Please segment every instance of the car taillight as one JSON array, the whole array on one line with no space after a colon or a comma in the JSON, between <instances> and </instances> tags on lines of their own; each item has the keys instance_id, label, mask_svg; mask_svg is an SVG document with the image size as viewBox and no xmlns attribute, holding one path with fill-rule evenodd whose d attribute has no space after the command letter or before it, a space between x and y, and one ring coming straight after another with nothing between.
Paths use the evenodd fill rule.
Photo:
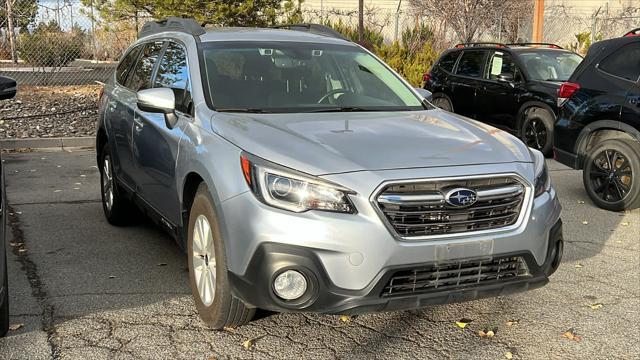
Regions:
<instances>
[{"instance_id":1,"label":"car taillight","mask_svg":"<svg viewBox=\"0 0 640 360\"><path fill-rule=\"evenodd\" d=\"M429 82L429 81L431 77L430 73L424 73L423 76L423 82L425 83Z\"/></svg>"},{"instance_id":2,"label":"car taillight","mask_svg":"<svg viewBox=\"0 0 640 360\"><path fill-rule=\"evenodd\" d=\"M580 85L576 83L566 82L564 82L558 91L558 97L561 98L570 98L576 91L580 89Z\"/></svg>"}]
</instances>

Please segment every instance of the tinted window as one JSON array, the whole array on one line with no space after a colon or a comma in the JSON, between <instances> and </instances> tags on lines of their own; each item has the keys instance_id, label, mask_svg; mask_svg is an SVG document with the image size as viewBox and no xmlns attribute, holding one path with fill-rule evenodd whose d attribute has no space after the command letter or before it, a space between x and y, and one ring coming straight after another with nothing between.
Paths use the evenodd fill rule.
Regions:
<instances>
[{"instance_id":1,"label":"tinted window","mask_svg":"<svg viewBox=\"0 0 640 360\"><path fill-rule=\"evenodd\" d=\"M599 65L598 68L610 74L636 82L640 76L640 42L630 44L626 45L614 53L605 58Z\"/></svg>"},{"instance_id":2,"label":"tinted window","mask_svg":"<svg viewBox=\"0 0 640 360\"><path fill-rule=\"evenodd\" d=\"M128 87L134 91L138 91L144 89L151 88L151 77L155 63L163 46L163 42L158 41L156 42L148 43L144 45L141 56L135 66L127 83Z\"/></svg>"},{"instance_id":3,"label":"tinted window","mask_svg":"<svg viewBox=\"0 0 640 360\"><path fill-rule=\"evenodd\" d=\"M464 51L458 65L456 74L460 75L472 77L481 77L483 68L484 58L485 53L482 51Z\"/></svg>"},{"instance_id":4,"label":"tinted window","mask_svg":"<svg viewBox=\"0 0 640 360\"><path fill-rule=\"evenodd\" d=\"M176 43L169 43L159 64L154 84L154 87L162 87L171 88L174 92L176 99L176 106L177 110L188 113L190 105L189 78L186 55L184 48Z\"/></svg>"},{"instance_id":5,"label":"tinted window","mask_svg":"<svg viewBox=\"0 0 640 360\"><path fill-rule=\"evenodd\" d=\"M582 62L582 57L574 53L565 51L537 51L521 53L519 54L521 61L526 69L529 76L532 80L553 81L567 81L577 67Z\"/></svg>"},{"instance_id":6,"label":"tinted window","mask_svg":"<svg viewBox=\"0 0 640 360\"><path fill-rule=\"evenodd\" d=\"M517 75L517 68L514 63L512 59L511 55L498 51L494 51L491 55L488 66L488 70L485 77L492 80L496 80L499 75L509 75L516 79Z\"/></svg>"},{"instance_id":7,"label":"tinted window","mask_svg":"<svg viewBox=\"0 0 640 360\"><path fill-rule=\"evenodd\" d=\"M454 51L456 52L451 52L443 56L439 63L439 66L446 71L451 72L453 71L453 68L458 57L460 52L458 51Z\"/></svg>"},{"instance_id":8,"label":"tinted window","mask_svg":"<svg viewBox=\"0 0 640 360\"><path fill-rule=\"evenodd\" d=\"M116 72L116 81L120 84L125 84L126 82L127 76L129 73L133 64L136 60L139 54L140 50L140 46L137 46L126 54L117 67Z\"/></svg>"}]
</instances>

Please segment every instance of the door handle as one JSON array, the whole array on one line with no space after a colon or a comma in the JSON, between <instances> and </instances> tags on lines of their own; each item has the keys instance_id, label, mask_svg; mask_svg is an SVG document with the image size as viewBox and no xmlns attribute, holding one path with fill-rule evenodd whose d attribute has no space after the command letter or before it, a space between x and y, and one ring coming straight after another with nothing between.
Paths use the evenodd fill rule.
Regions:
<instances>
[{"instance_id":1,"label":"door handle","mask_svg":"<svg viewBox=\"0 0 640 360\"><path fill-rule=\"evenodd\" d=\"M144 123L140 120L138 116L134 116L133 123L134 121L134 128L136 132L140 132L143 128L144 127Z\"/></svg>"}]
</instances>

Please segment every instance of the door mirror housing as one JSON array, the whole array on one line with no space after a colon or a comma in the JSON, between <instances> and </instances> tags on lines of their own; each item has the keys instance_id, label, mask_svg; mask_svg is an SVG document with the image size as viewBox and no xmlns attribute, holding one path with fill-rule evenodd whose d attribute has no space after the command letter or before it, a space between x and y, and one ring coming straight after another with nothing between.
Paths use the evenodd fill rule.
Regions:
<instances>
[{"instance_id":1,"label":"door mirror housing","mask_svg":"<svg viewBox=\"0 0 640 360\"><path fill-rule=\"evenodd\" d=\"M13 98L16 94L17 88L17 82L13 79L8 77L0 76L0 100L4 100Z\"/></svg>"},{"instance_id":2,"label":"door mirror housing","mask_svg":"<svg viewBox=\"0 0 640 360\"><path fill-rule=\"evenodd\" d=\"M421 88L415 88L416 92L428 101L432 101L432 93L429 91L425 89Z\"/></svg>"},{"instance_id":3,"label":"door mirror housing","mask_svg":"<svg viewBox=\"0 0 640 360\"><path fill-rule=\"evenodd\" d=\"M175 95L172 89L168 88L153 88L137 91L137 105L140 110L151 113L160 113L164 114L166 126L170 129L172 129L176 126L178 118L175 112Z\"/></svg>"}]
</instances>

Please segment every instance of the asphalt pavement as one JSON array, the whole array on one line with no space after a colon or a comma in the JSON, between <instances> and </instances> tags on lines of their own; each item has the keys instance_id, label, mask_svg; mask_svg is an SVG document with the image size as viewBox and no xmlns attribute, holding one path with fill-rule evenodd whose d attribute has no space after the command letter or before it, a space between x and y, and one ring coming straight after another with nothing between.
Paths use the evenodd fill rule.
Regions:
<instances>
[{"instance_id":1,"label":"asphalt pavement","mask_svg":"<svg viewBox=\"0 0 640 360\"><path fill-rule=\"evenodd\" d=\"M261 313L258 319L243 327L218 332L207 329L198 317L189 290L186 257L168 236L146 221L118 229L105 222L99 198L99 176L93 151L26 153L5 154L4 158L10 217L8 244L11 323L14 329L0 343L0 359L214 359L237 358L312 358L530 359L567 358L585 359L638 358L640 349L640 211L617 213L597 209L589 200L582 187L581 173L550 161L551 175L563 205L565 256L559 269L547 286L537 290L510 296L450 305L433 306L422 310L365 315L354 318L313 314L277 314ZM494 336L480 336L490 330Z\"/></svg>"}]
</instances>

